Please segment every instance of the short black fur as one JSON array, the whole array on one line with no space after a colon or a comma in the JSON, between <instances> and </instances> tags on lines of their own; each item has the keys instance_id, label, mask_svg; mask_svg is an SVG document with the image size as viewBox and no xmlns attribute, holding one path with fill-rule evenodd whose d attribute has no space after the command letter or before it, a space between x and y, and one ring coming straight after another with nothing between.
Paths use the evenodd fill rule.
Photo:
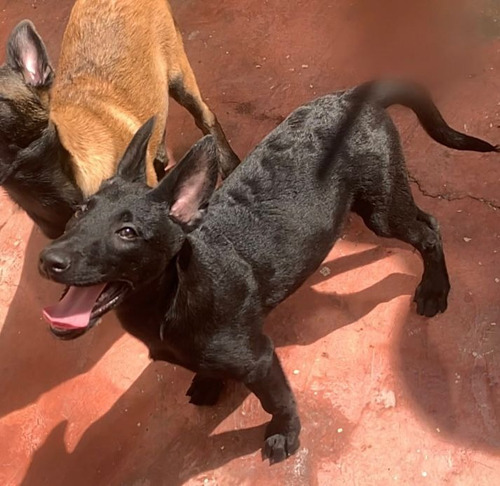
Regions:
<instances>
[{"instance_id":1,"label":"short black fur","mask_svg":"<svg viewBox=\"0 0 500 486\"><path fill-rule=\"evenodd\" d=\"M146 187L139 162L144 162L144 132L135 136L122 163L121 174L108 181L88 202L83 213L71 222L65 235L42 251L39 270L47 277L67 285L127 282L130 289L116 309L123 328L147 344L152 358L179 364L197 373L188 392L193 404L215 404L225 379L241 380L259 399L264 409L273 416L267 428L263 454L273 462L281 461L298 449L300 425L295 399L270 340L261 330L267 313L296 290L317 269L341 233L343 223L350 209L358 213L377 235L397 238L414 246L423 256L424 272L415 295L418 313L429 316L445 311L450 287L437 221L415 205L410 189L398 134L384 108L396 102L412 107L429 134L446 145L461 149L496 151L492 145L448 128L428 96L422 90L405 83L372 82L350 90L325 96L297 109L282 124L269 134L211 197L204 215L201 211L214 187L216 155L211 137L204 137L154 190ZM81 331L67 331L66 337L76 337ZM182 225L188 225L190 232L183 231ZM135 175L128 170L136 166Z\"/></svg>"}]
</instances>

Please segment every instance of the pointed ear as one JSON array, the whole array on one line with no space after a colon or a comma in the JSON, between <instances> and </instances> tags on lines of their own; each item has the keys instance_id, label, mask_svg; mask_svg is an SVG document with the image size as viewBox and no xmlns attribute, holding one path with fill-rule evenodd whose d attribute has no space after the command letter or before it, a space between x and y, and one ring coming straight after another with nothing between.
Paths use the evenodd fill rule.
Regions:
<instances>
[{"instance_id":1,"label":"pointed ear","mask_svg":"<svg viewBox=\"0 0 500 486\"><path fill-rule=\"evenodd\" d=\"M7 48L7 64L13 69L22 73L26 83L31 86L38 87L48 87L52 82L54 74L46 48L41 38L38 34L33 24L28 20L23 20L14 28L9 38Z\"/></svg>"},{"instance_id":2,"label":"pointed ear","mask_svg":"<svg viewBox=\"0 0 500 486\"><path fill-rule=\"evenodd\" d=\"M125 152L118 166L117 174L128 182L146 182L146 161L148 144L153 132L155 121L155 117L151 117L145 124L141 126L132 139Z\"/></svg>"},{"instance_id":3,"label":"pointed ear","mask_svg":"<svg viewBox=\"0 0 500 486\"><path fill-rule=\"evenodd\" d=\"M182 159L161 182L158 186L151 191L154 199L165 202L170 206L170 217L186 229L192 229L201 218L204 207L208 202L216 186L218 170L218 166L216 145L212 136L207 135L195 144Z\"/></svg>"}]
</instances>

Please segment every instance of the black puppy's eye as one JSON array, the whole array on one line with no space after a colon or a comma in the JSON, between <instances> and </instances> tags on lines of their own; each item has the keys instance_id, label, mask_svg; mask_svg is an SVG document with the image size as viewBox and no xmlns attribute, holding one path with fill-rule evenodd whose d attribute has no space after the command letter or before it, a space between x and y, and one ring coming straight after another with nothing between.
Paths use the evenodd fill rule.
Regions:
<instances>
[{"instance_id":1,"label":"black puppy's eye","mask_svg":"<svg viewBox=\"0 0 500 486\"><path fill-rule=\"evenodd\" d=\"M138 237L138 233L137 232L134 228L127 226L128 227L124 227L117 231L117 233L120 237L121 238L125 240L132 240Z\"/></svg>"}]
</instances>

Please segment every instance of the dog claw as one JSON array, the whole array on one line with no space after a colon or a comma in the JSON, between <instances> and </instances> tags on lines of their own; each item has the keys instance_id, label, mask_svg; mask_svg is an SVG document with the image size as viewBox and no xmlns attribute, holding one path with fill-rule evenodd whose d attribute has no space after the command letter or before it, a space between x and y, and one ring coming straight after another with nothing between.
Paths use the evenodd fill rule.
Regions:
<instances>
[{"instance_id":1,"label":"dog claw","mask_svg":"<svg viewBox=\"0 0 500 486\"><path fill-rule=\"evenodd\" d=\"M433 285L432 287L421 284L417 287L414 299L417 305L417 314L427 317L432 317L439 313L443 313L447 308L447 298L450 288L448 282L446 285L440 286Z\"/></svg>"},{"instance_id":2,"label":"dog claw","mask_svg":"<svg viewBox=\"0 0 500 486\"><path fill-rule=\"evenodd\" d=\"M299 443L298 439L294 440L290 439L290 438L280 434L276 434L267 438L262 449L262 456L264 460L269 458L270 465L284 461L288 457L296 452L299 447Z\"/></svg>"},{"instance_id":3,"label":"dog claw","mask_svg":"<svg viewBox=\"0 0 500 486\"><path fill-rule=\"evenodd\" d=\"M273 417L266 430L266 437L262 452L262 459L269 459L270 465L283 461L288 457L296 452L300 446L299 435L301 426L297 415L285 418Z\"/></svg>"}]
</instances>

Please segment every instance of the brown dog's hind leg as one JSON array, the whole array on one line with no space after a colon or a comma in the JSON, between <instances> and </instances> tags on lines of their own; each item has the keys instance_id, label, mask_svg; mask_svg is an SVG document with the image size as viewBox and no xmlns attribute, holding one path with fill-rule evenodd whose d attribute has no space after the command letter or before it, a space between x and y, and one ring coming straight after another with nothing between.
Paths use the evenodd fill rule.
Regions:
<instances>
[{"instance_id":1,"label":"brown dog's hind leg","mask_svg":"<svg viewBox=\"0 0 500 486\"><path fill-rule=\"evenodd\" d=\"M229 176L239 163L239 159L230 146L227 140L222 128L214 114L202 99L194 74L183 50L176 60L176 69L172 70L171 78L169 81L169 92L173 99L189 111L194 118L197 126L201 129L204 134L211 134L214 138L217 144L219 154L219 169L223 180Z\"/></svg>"},{"instance_id":2,"label":"brown dog's hind leg","mask_svg":"<svg viewBox=\"0 0 500 486\"><path fill-rule=\"evenodd\" d=\"M153 162L154 168L158 181L158 182L165 176L165 172L167 165L169 161L165 146L165 133L162 138L161 143L159 144L155 158Z\"/></svg>"}]
</instances>

